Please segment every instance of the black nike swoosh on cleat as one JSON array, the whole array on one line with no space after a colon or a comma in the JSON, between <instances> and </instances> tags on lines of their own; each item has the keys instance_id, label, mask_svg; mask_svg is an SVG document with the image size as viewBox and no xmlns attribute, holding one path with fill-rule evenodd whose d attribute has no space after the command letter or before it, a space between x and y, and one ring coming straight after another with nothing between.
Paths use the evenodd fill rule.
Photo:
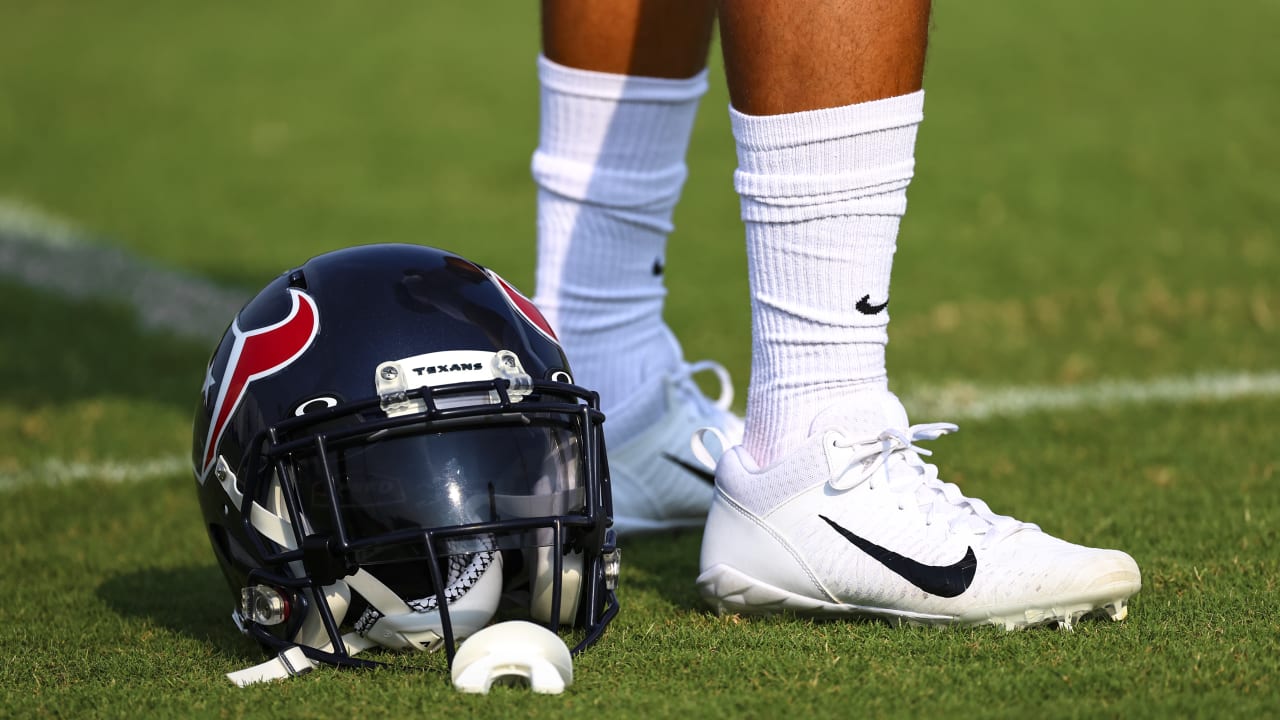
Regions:
<instances>
[{"instance_id":1,"label":"black nike swoosh on cleat","mask_svg":"<svg viewBox=\"0 0 1280 720\"><path fill-rule=\"evenodd\" d=\"M692 463L668 453L664 453L663 457L667 460L680 466L701 480L711 485L714 485L715 473L702 466Z\"/></svg>"},{"instance_id":2,"label":"black nike swoosh on cleat","mask_svg":"<svg viewBox=\"0 0 1280 720\"><path fill-rule=\"evenodd\" d=\"M855 308L861 313L867 315L873 315L877 314L886 308L888 304L888 299L884 302L878 305L870 305L870 294L864 296L856 303Z\"/></svg>"},{"instance_id":3,"label":"black nike swoosh on cleat","mask_svg":"<svg viewBox=\"0 0 1280 720\"><path fill-rule=\"evenodd\" d=\"M818 516L852 544L918 588L933 595L946 598L956 597L964 593L972 583L977 567L977 559L972 547L968 548L964 557L957 562L946 566L937 566L924 564L889 550L856 535L825 516Z\"/></svg>"}]
</instances>

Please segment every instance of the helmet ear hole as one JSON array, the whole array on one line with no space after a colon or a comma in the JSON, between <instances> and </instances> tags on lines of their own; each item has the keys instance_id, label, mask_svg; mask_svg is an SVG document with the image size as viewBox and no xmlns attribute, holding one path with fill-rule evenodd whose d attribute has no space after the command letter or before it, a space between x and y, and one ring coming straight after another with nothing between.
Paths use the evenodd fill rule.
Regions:
<instances>
[{"instance_id":1,"label":"helmet ear hole","mask_svg":"<svg viewBox=\"0 0 1280 720\"><path fill-rule=\"evenodd\" d=\"M531 590L530 611L532 618L539 622L550 624L552 620L554 593L554 546L545 546L532 549L530 586ZM561 599L558 623L571 626L577 617L581 595L585 560L582 552L572 552L562 556Z\"/></svg>"}]
</instances>

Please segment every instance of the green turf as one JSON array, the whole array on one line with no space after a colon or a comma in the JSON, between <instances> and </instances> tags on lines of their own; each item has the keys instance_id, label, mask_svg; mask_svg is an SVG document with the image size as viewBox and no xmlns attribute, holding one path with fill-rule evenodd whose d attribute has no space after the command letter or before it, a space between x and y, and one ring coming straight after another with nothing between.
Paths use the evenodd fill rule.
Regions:
<instances>
[{"instance_id":1,"label":"green turf","mask_svg":"<svg viewBox=\"0 0 1280 720\"><path fill-rule=\"evenodd\" d=\"M752 717L807 716L1272 716L1280 709L1279 460L1274 439L1280 413L1274 398L1092 409L978 421L931 446L944 475L993 505L1076 541L1126 548L1142 565L1145 584L1124 624L1087 624L1072 633L894 629L875 624L717 618L701 606L693 587L699 537L634 541L624 548L623 612L600 645L578 660L575 687L554 699L505 690L483 699L457 696L439 672L314 673L304 679L241 691L221 676L258 660L253 647L234 632L188 478L180 472L137 482L51 481L73 463L140 462L187 453L190 413L210 347L143 328L124 303L70 300L8 280L0 281L0 549L0 717L370 717L460 713L470 716ZM1229 4L1019 3L979 0L936 7L917 169L895 267L889 368L899 391L946 383L1068 386L1093 380L1280 369L1280 94L1280 54L1271 50L1280 4L1253 0ZM21 201L77 223L87 238L225 285L249 289L306 256L348 244L376 241L428 242L464 252L532 291L534 194L527 167L536 138L536 6L391 2L176 3L0 2L0 201ZM729 366L743 391L750 362L745 270L723 87L714 61L712 89L702 107L689 159L691 174L668 256L669 316L691 358L714 357Z\"/></svg>"}]
</instances>

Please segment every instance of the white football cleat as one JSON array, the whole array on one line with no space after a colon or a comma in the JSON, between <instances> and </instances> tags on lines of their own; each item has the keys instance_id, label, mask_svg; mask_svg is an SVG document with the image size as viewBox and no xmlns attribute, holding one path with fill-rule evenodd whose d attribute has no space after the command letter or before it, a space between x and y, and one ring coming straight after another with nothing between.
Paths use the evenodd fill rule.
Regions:
<instances>
[{"instance_id":1,"label":"white football cleat","mask_svg":"<svg viewBox=\"0 0 1280 720\"><path fill-rule=\"evenodd\" d=\"M695 432L708 427L717 429L725 439L723 449L742 442L744 422L730 411L733 395L730 375L721 365L709 361L681 365L677 371L655 380L650 391L663 393L666 410L662 417L639 434L625 440L609 439L608 453L614 513L614 527L620 536L700 527L704 524L714 491L714 473L707 464L694 456L690 443ZM707 370L715 372L721 387L720 397L714 402L704 395L692 379L693 374Z\"/></svg>"},{"instance_id":2,"label":"white football cleat","mask_svg":"<svg viewBox=\"0 0 1280 720\"><path fill-rule=\"evenodd\" d=\"M1037 526L993 513L982 500L965 497L956 485L939 481L936 467L919 458L930 453L913 444L958 429L947 423L906 426L906 417L895 397L889 394L891 428L870 437L854 437L838 427L818 428L801 448L767 468L757 469L740 446L723 454L717 468L717 489L704 534L698 585L703 597L721 613L765 614L784 610L806 615L867 615L916 624L992 624L1011 629L1047 624L1068 628L1083 616L1102 615L1121 621L1127 614L1127 600L1142 587L1139 568L1127 553L1072 544L1048 535ZM778 498L778 487L804 488Z\"/></svg>"}]
</instances>

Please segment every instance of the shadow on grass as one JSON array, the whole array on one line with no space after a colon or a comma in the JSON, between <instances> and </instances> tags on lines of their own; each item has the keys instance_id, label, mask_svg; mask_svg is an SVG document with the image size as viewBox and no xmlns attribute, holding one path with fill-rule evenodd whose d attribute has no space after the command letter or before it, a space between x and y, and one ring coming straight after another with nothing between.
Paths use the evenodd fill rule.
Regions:
<instances>
[{"instance_id":1,"label":"shadow on grass","mask_svg":"<svg viewBox=\"0 0 1280 720\"><path fill-rule=\"evenodd\" d=\"M247 659L258 657L254 643L239 635L230 618L232 600L216 565L209 564L170 568L147 568L120 574L107 579L96 590L96 595L110 608L124 617L144 619L172 631L211 645L220 654ZM620 601L625 609L629 604L662 605L684 612L697 613L711 612L699 596L695 584L701 535L698 531L677 534L623 539L623 578L620 590Z\"/></svg>"},{"instance_id":2,"label":"shadow on grass","mask_svg":"<svg viewBox=\"0 0 1280 720\"><path fill-rule=\"evenodd\" d=\"M156 568L136 570L111 577L98 586L96 594L107 606L124 617L142 619L210 646L215 653L223 656L256 662L261 656L255 644L241 636L235 628L230 613L232 602L217 566L210 564L173 568Z\"/></svg>"}]
</instances>

